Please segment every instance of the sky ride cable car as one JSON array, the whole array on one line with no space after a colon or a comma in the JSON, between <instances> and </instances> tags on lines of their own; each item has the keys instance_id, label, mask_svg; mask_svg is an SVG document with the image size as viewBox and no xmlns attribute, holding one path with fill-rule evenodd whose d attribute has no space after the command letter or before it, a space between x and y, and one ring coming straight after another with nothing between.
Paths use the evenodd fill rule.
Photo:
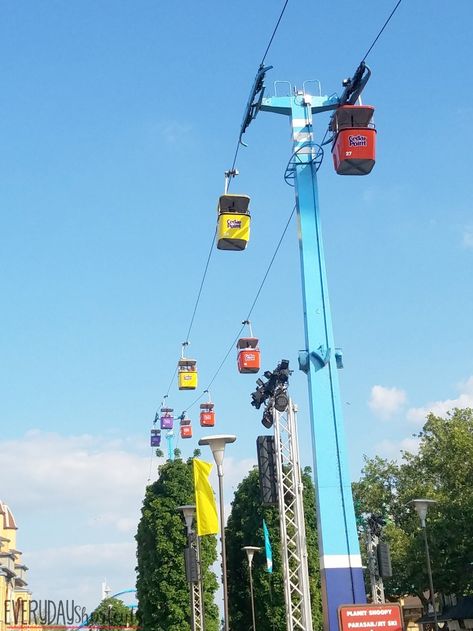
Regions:
<instances>
[{"instance_id":1,"label":"sky ride cable car","mask_svg":"<svg viewBox=\"0 0 473 631\"><path fill-rule=\"evenodd\" d=\"M191 420L187 418L185 418L185 414L184 411L180 417L180 434L181 438L185 439L192 438L192 431Z\"/></svg>"},{"instance_id":2,"label":"sky ride cable car","mask_svg":"<svg viewBox=\"0 0 473 631\"><path fill-rule=\"evenodd\" d=\"M342 175L366 175L370 173L375 163L376 143L376 131L373 121L374 107L365 105L342 105L335 110L330 126L334 134L334 140L332 146L332 154L336 173Z\"/></svg>"},{"instance_id":3,"label":"sky ride cable car","mask_svg":"<svg viewBox=\"0 0 473 631\"><path fill-rule=\"evenodd\" d=\"M214 405L211 401L210 394L207 390L209 397L209 401L205 403L200 404L200 423L201 427L214 427L215 423L215 416Z\"/></svg>"},{"instance_id":4,"label":"sky ride cable car","mask_svg":"<svg viewBox=\"0 0 473 631\"><path fill-rule=\"evenodd\" d=\"M172 414L174 409L166 407L162 407L160 411L161 411L160 424L160 428L163 430L173 430L173 424L174 418Z\"/></svg>"},{"instance_id":5,"label":"sky ride cable car","mask_svg":"<svg viewBox=\"0 0 473 631\"><path fill-rule=\"evenodd\" d=\"M153 421L153 429L151 429L150 440L150 446L153 447L160 447L161 441L161 433L160 429L157 429L156 426L158 419L158 414L156 411L155 417Z\"/></svg>"},{"instance_id":6,"label":"sky ride cable car","mask_svg":"<svg viewBox=\"0 0 473 631\"><path fill-rule=\"evenodd\" d=\"M249 210L250 197L248 195L236 194L228 194L229 177L234 177L238 174L237 170L225 172L225 190L224 194L220 196L218 206L217 233L217 248L223 250L241 251L245 249L250 237L250 230L251 216Z\"/></svg>"},{"instance_id":7,"label":"sky ride cable car","mask_svg":"<svg viewBox=\"0 0 473 631\"><path fill-rule=\"evenodd\" d=\"M152 429L151 431L150 442L150 446L153 447L160 447L161 443L161 430L157 429Z\"/></svg>"},{"instance_id":8,"label":"sky ride cable car","mask_svg":"<svg viewBox=\"0 0 473 631\"><path fill-rule=\"evenodd\" d=\"M182 344L181 358L178 363L178 384L179 390L196 390L198 383L198 376L195 359L191 359L184 357L184 350L189 344L188 340Z\"/></svg>"},{"instance_id":9,"label":"sky ride cable car","mask_svg":"<svg viewBox=\"0 0 473 631\"><path fill-rule=\"evenodd\" d=\"M240 373L246 373L250 374L259 372L261 359L260 356L260 350L258 344L259 340L253 336L251 324L250 320L246 320L241 323L249 327L249 337L244 337L239 339L236 346L238 350L237 361L238 369Z\"/></svg>"}]
</instances>

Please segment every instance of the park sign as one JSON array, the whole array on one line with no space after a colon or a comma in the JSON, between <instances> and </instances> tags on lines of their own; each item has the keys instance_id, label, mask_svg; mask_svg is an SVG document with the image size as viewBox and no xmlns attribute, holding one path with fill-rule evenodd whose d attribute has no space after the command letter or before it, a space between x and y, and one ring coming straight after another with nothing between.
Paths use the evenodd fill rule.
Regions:
<instances>
[{"instance_id":1,"label":"park sign","mask_svg":"<svg viewBox=\"0 0 473 631\"><path fill-rule=\"evenodd\" d=\"M339 627L340 631L403 631L403 627L401 607L399 604L385 603L381 604L351 605L343 605L339 607Z\"/></svg>"}]
</instances>

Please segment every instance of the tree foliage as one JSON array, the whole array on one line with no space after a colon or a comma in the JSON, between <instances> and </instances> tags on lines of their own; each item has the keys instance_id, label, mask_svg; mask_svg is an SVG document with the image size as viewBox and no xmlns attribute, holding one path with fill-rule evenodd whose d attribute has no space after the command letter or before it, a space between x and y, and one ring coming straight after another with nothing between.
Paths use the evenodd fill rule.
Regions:
<instances>
[{"instance_id":1,"label":"tree foliage","mask_svg":"<svg viewBox=\"0 0 473 631\"><path fill-rule=\"evenodd\" d=\"M260 546L262 550L254 555L253 574L255 601L255 614L258 631L286 631L283 577L282 573L278 509L270 507L265 509L261 505L258 470L249 473L237 488L226 530L227 546L230 628L234 631L247 631L252 626L249 586L248 564L242 547L248 545ZM309 471L305 470L303 474L307 545L314 629L322 629L319 562L318 557L315 503L315 492ZM273 573L269 574L265 571L266 565L264 546L263 519L267 522L273 553Z\"/></svg>"},{"instance_id":2,"label":"tree foliage","mask_svg":"<svg viewBox=\"0 0 473 631\"><path fill-rule=\"evenodd\" d=\"M114 598L104 598L88 619L88 628L93 629L103 629L107 627L116 629L121 628L125 629L134 626L136 622L134 612L126 606L122 600Z\"/></svg>"},{"instance_id":3,"label":"tree foliage","mask_svg":"<svg viewBox=\"0 0 473 631\"><path fill-rule=\"evenodd\" d=\"M366 460L360 481L354 484L355 503L359 513L378 513L388 519L384 532L385 539L390 543L393 569L393 577L385 581L385 590L392 599L407 594L416 595L425 603L428 590L424 543L417 514L407 503L414 498L427 498L436 500L437 504L429 510L427 518L427 530L432 561L434 587L439 593L463 595L473 593L473 409L457 409L443 418L430 414L419 436L419 450L416 454L404 451L400 462L388 461L378 457Z\"/></svg>"},{"instance_id":4,"label":"tree foliage","mask_svg":"<svg viewBox=\"0 0 473 631\"><path fill-rule=\"evenodd\" d=\"M184 551L186 545L186 532L181 515L176 510L178 506L195 503L192 469L192 460L185 462L177 459L161 465L159 479L147 487L137 534L137 573L138 619L140 627L150 631L189 631L190 610L189 599L189 586L185 578ZM218 609L214 602L214 594L217 589L216 577L210 568L217 556L215 536L206 536L201 538L201 556L203 575L206 630L211 631L218 631Z\"/></svg>"}]
</instances>

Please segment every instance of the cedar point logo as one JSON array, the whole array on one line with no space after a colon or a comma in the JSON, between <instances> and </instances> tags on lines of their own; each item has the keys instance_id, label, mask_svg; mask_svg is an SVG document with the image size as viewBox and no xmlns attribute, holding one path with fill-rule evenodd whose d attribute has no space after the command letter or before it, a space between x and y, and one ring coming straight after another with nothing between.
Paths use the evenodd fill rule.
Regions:
<instances>
[{"instance_id":1,"label":"cedar point logo","mask_svg":"<svg viewBox=\"0 0 473 631\"><path fill-rule=\"evenodd\" d=\"M367 138L366 136L359 134L357 135L350 135L348 138L350 147L366 147L368 143Z\"/></svg>"},{"instance_id":2,"label":"cedar point logo","mask_svg":"<svg viewBox=\"0 0 473 631\"><path fill-rule=\"evenodd\" d=\"M128 629L138 629L136 615L136 608L131 606L127 612L118 612L111 607L107 610L96 610L91 614L87 614L86 608L79 605L74 601L30 600L17 599L4 601L3 616L6 631L20 630L25 631L47 630L56 631L60 630L65 631L76 629L92 629L96 630L103 629L111 630Z\"/></svg>"},{"instance_id":3,"label":"cedar point logo","mask_svg":"<svg viewBox=\"0 0 473 631\"><path fill-rule=\"evenodd\" d=\"M227 228L241 228L242 223L241 220L231 219L229 220L227 220Z\"/></svg>"}]
</instances>

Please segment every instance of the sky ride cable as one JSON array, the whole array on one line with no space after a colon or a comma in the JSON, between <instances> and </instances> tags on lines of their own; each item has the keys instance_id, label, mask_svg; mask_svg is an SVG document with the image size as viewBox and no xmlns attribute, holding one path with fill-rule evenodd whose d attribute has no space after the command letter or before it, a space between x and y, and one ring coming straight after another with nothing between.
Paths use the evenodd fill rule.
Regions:
<instances>
[{"instance_id":1,"label":"sky ride cable","mask_svg":"<svg viewBox=\"0 0 473 631\"><path fill-rule=\"evenodd\" d=\"M239 330L210 380L205 390L197 397L192 401L190 405L186 407L183 413L188 412L210 389L210 388L219 374L230 354L234 348L252 314L276 257L296 209L296 205L294 205L289 216L272 256L262 280L259 286L254 299L251 305L247 315L243 322Z\"/></svg>"},{"instance_id":2,"label":"sky ride cable","mask_svg":"<svg viewBox=\"0 0 473 631\"><path fill-rule=\"evenodd\" d=\"M262 70L265 70L264 63L280 24L288 4L290 0L285 0L285 2L272 33L260 63L257 77ZM248 107L247 105L245 112L244 120L239 133L231 168L229 173L235 173L237 157L239 152L240 146L245 144L242 141L242 137L248 125L245 126L245 119L248 120ZM255 95L254 89L258 82L256 79L252 94L254 97ZM229 189L231 179L228 184ZM251 95L250 97L250 103L252 100ZM264 76L263 72L262 79ZM270 68L269 66L266 70Z\"/></svg>"},{"instance_id":3,"label":"sky ride cable","mask_svg":"<svg viewBox=\"0 0 473 631\"><path fill-rule=\"evenodd\" d=\"M283 16L287 7L289 0L286 0L284 5L282 9L267 46L264 54L260 63L260 66L263 66L267 55L272 44L274 38L278 29Z\"/></svg>"},{"instance_id":4,"label":"sky ride cable","mask_svg":"<svg viewBox=\"0 0 473 631\"><path fill-rule=\"evenodd\" d=\"M390 14L379 31L363 57L354 75L353 80L349 79L347 84L349 88L345 87L344 96L350 88L353 94L355 91L355 82L362 87L359 87L357 97L359 97L364 86L369 78L370 71L366 65L365 61L394 15L403 0L397 0L397 2ZM334 115L332 114L327 130L320 144L322 148L325 144L329 144L334 138L334 134L327 140L325 140L329 132L333 131L331 125ZM343 94L340 100L340 105L343 105L348 102L353 104L353 98L350 102L348 99L343 100ZM369 73L367 78L363 80L362 78L365 67Z\"/></svg>"},{"instance_id":5,"label":"sky ride cable","mask_svg":"<svg viewBox=\"0 0 473 631\"><path fill-rule=\"evenodd\" d=\"M230 186L231 180L237 173L236 164L240 147L243 143L242 138L244 131L256 114L247 119L251 112L250 102L257 92L253 91L246 109L247 124L243 121L239 135L229 175L227 190ZM189 339L205 281L213 250L216 237L216 230L215 230L194 307L186 337L185 345L189 345ZM255 307L268 275L296 208L294 206L274 253L245 320L249 320L252 312ZM224 365L240 336L244 328L243 324L216 370L205 390L186 408L185 412L192 408L204 395L214 382ZM261 80L263 79L265 70L264 63L286 10L289 0L285 0L283 7L272 33L260 63L259 74L262 70ZM403 0L397 0L397 2L365 54L360 64L362 66L391 20ZM326 139L331 129L329 124L321 143L320 148L331 142L332 138ZM177 364L165 396L168 396L178 370ZM176 445L179 441L179 433Z\"/></svg>"},{"instance_id":6,"label":"sky ride cable","mask_svg":"<svg viewBox=\"0 0 473 631\"><path fill-rule=\"evenodd\" d=\"M380 30L369 48L365 54L362 60L362 62L364 62L385 29L396 11L401 3L402 0L398 0L397 4L395 6L387 19Z\"/></svg>"},{"instance_id":7,"label":"sky ride cable","mask_svg":"<svg viewBox=\"0 0 473 631\"><path fill-rule=\"evenodd\" d=\"M215 230L212 241L204 269L204 270L191 317L185 340L185 342L188 346L190 336L206 278L216 239L217 229ZM284 4L270 38L265 50L264 54L260 63L260 69L264 67L264 62L272 44L287 7L289 0L285 0ZM229 171L228 183L226 189L230 187L231 180L236 174L235 168L242 137L243 131L240 131L231 169ZM177 373L178 367L176 365L166 392L166 396L168 396Z\"/></svg>"}]
</instances>

